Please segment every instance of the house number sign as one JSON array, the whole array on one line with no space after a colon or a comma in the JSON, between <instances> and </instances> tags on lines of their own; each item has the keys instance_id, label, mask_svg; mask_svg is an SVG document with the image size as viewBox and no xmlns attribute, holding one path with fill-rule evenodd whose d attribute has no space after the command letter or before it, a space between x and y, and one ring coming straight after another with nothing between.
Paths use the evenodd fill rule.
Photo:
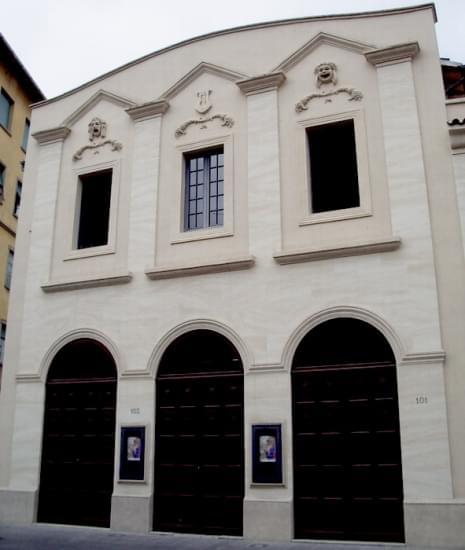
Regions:
<instances>
[{"instance_id":1,"label":"house number sign","mask_svg":"<svg viewBox=\"0 0 465 550\"><path fill-rule=\"evenodd\" d=\"M428 397L425 395L420 395L416 396L416 404L419 405L424 405L428 403Z\"/></svg>"}]
</instances>

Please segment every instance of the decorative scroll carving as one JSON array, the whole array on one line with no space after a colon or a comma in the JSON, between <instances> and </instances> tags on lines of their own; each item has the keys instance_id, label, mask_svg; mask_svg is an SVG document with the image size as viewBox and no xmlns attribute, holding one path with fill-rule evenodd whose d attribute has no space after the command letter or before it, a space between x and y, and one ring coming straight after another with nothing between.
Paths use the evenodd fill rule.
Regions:
<instances>
[{"instance_id":1,"label":"decorative scroll carving","mask_svg":"<svg viewBox=\"0 0 465 550\"><path fill-rule=\"evenodd\" d=\"M206 123L215 119L220 119L222 122L222 126L228 127L232 127L234 123L232 118L224 114L215 114L207 118L192 119L184 123L178 128L176 129L175 134L176 138L186 134L186 131L190 125L200 124L205 125L201 127L206 127L205 123Z\"/></svg>"},{"instance_id":2,"label":"decorative scroll carving","mask_svg":"<svg viewBox=\"0 0 465 550\"><path fill-rule=\"evenodd\" d=\"M108 144L111 145L112 151L120 151L122 148L122 144L115 140L106 140L98 144L82 146L72 157L73 161L81 160L83 153L87 150L94 150L99 148ZM96 154L99 151L95 151Z\"/></svg>"},{"instance_id":3,"label":"decorative scroll carving","mask_svg":"<svg viewBox=\"0 0 465 550\"><path fill-rule=\"evenodd\" d=\"M234 120L228 115L219 113L204 117L203 115L207 113L211 110L212 106L210 102L210 96L212 92L210 89L206 91L198 92L197 95L198 100L195 109L195 111L201 115L198 119L191 119L185 122L175 130L175 137L178 138L186 134L188 128L192 125L196 125L200 124L201 129L207 128L207 123L216 119L221 120L221 125L229 128L234 125Z\"/></svg>"},{"instance_id":4,"label":"decorative scroll carving","mask_svg":"<svg viewBox=\"0 0 465 550\"><path fill-rule=\"evenodd\" d=\"M120 151L122 148L122 144L115 140L105 139L107 128L107 123L98 117L94 117L88 124L88 133L91 144L81 147L72 157L73 161L81 160L83 153L87 150L94 150L94 154L98 154L98 149L106 145L110 145L112 151Z\"/></svg>"},{"instance_id":5,"label":"decorative scroll carving","mask_svg":"<svg viewBox=\"0 0 465 550\"><path fill-rule=\"evenodd\" d=\"M336 88L337 80L337 67L335 63L331 62L325 62L315 66L314 73L316 76L316 88L326 87L322 91L313 93L305 97L295 105L295 111L298 113L308 109L308 105L311 100L317 98L325 98L327 102L331 102L330 97L343 93L349 96L348 101L360 101L363 97L362 92L355 89L356 88L342 87Z\"/></svg>"},{"instance_id":6,"label":"decorative scroll carving","mask_svg":"<svg viewBox=\"0 0 465 550\"><path fill-rule=\"evenodd\" d=\"M345 93L349 95L348 101L360 101L363 97L362 92L352 88L343 87L332 91L323 92L310 94L301 100L295 105L295 109L298 113L308 109L307 105L312 99L317 98L326 98L343 93Z\"/></svg>"}]
</instances>

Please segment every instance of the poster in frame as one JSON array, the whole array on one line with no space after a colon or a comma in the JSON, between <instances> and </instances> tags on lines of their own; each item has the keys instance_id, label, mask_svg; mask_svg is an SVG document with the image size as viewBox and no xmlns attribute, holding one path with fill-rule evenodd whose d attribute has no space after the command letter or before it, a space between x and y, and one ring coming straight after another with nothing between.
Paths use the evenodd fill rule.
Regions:
<instances>
[{"instance_id":1,"label":"poster in frame","mask_svg":"<svg viewBox=\"0 0 465 550\"><path fill-rule=\"evenodd\" d=\"M253 424L252 429L252 484L260 484L283 485L282 445L282 424Z\"/></svg>"},{"instance_id":2,"label":"poster in frame","mask_svg":"<svg viewBox=\"0 0 465 550\"><path fill-rule=\"evenodd\" d=\"M145 481L145 442L146 426L121 426L120 451L120 458L119 481Z\"/></svg>"}]
</instances>

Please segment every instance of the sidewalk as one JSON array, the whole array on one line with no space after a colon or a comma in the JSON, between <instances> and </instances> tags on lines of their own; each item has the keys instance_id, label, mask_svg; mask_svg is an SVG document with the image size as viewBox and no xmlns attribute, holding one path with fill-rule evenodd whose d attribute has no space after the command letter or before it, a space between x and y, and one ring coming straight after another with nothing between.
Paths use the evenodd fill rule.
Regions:
<instances>
[{"instance_id":1,"label":"sidewalk","mask_svg":"<svg viewBox=\"0 0 465 550\"><path fill-rule=\"evenodd\" d=\"M156 550L243 550L247 549L258 550L262 549L269 550L422 550L427 547L394 544L336 543L309 543L305 542L273 543L244 540L239 538L211 537L196 535L163 534L159 533L139 534L115 532L108 529L42 524L36 524L29 526L0 526L0 550L143 550L147 549ZM428 550L438 550L429 546Z\"/></svg>"}]
</instances>

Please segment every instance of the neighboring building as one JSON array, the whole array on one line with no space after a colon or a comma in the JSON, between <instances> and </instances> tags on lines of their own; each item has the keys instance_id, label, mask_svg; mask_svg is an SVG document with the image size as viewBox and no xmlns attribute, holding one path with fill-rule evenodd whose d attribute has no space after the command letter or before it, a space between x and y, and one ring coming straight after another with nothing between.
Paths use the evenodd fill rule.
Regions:
<instances>
[{"instance_id":1,"label":"neighboring building","mask_svg":"<svg viewBox=\"0 0 465 550\"><path fill-rule=\"evenodd\" d=\"M0 398L0 521L13 523L48 522L110 526L115 529L142 531L153 530L240 535L252 539L288 540L292 538L389 541L460 546L465 539L465 259L461 223L465 215L465 126L461 123L465 116L464 98L445 100L434 27L434 5L352 15L316 17L247 26L190 40L138 60L34 108L12 290L13 317L8 332L3 392Z\"/></svg>"},{"instance_id":2,"label":"neighboring building","mask_svg":"<svg viewBox=\"0 0 465 550\"><path fill-rule=\"evenodd\" d=\"M43 100L44 96L14 53L2 35L0 33L0 276L4 282L0 286L0 385L1 379L7 321L8 305L15 241L17 220L19 212L22 190L23 173L30 126L31 103Z\"/></svg>"}]
</instances>

